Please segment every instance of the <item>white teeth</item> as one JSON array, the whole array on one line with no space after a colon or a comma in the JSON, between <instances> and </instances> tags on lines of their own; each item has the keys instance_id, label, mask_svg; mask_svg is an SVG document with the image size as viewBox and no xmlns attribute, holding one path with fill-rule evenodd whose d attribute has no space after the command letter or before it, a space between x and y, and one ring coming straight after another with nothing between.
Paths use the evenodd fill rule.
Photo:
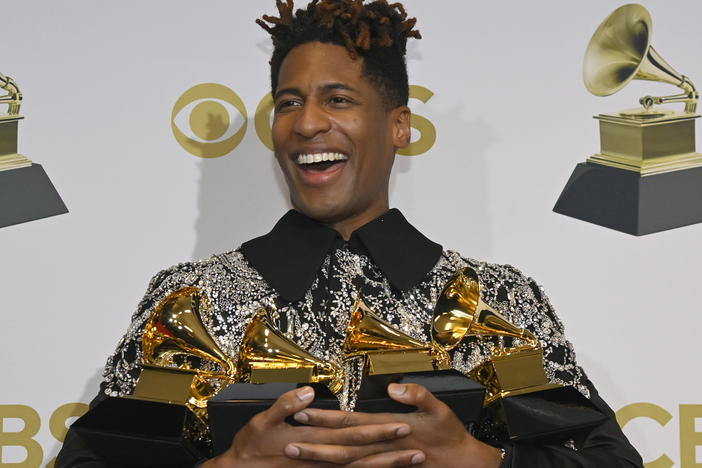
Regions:
<instances>
[{"instance_id":1,"label":"white teeth","mask_svg":"<svg viewBox=\"0 0 702 468\"><path fill-rule=\"evenodd\" d=\"M299 154L296 160L297 164L309 164L321 162L326 161L344 161L348 160L348 156L342 153L330 152L320 152L322 153L304 154Z\"/></svg>"}]
</instances>

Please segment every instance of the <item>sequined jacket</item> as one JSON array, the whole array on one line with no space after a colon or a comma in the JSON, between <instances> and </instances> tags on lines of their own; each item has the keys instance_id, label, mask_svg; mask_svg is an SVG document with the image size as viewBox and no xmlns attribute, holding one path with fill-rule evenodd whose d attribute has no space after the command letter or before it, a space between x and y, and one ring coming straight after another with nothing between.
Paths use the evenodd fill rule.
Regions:
<instances>
[{"instance_id":1,"label":"sequined jacket","mask_svg":"<svg viewBox=\"0 0 702 468\"><path fill-rule=\"evenodd\" d=\"M275 326L296 343L322 360L344 366L348 376L360 376L361 367L354 361L341 362L342 345L352 308L359 293L376 314L399 330L423 342L431 342L429 325L439 293L451 275L467 265L479 272L482 299L516 325L530 330L542 343L547 377L552 382L574 387L610 417L604 424L566 444L501 443L507 451L504 467L641 466L641 460L617 426L612 412L600 398L576 360L574 351L550 302L539 285L512 266L490 264L463 257L432 242L411 226L397 210L392 210L355 232L347 242L334 231L293 211L286 214L269 234L245 243L241 248L196 262L181 263L158 273L151 281L126 333L106 363L101 395L122 396L132 392L140 374L141 339L145 323L157 305L170 293L186 286L194 286L206 292L213 309L203 317L206 328L222 349L231 356L237 355L245 328L255 313L263 307L269 308ZM496 337L475 337L465 340L451 352L452 367L465 374L487 359L497 344ZM341 398L342 407L353 408L354 385ZM477 434L482 439L490 440L490 433Z\"/></svg>"}]
</instances>

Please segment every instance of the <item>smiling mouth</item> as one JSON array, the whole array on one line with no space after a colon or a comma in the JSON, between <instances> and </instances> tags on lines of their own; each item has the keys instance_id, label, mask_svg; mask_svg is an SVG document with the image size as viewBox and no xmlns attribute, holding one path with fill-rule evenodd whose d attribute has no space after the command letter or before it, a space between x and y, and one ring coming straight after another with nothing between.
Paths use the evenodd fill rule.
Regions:
<instances>
[{"instance_id":1,"label":"smiling mouth","mask_svg":"<svg viewBox=\"0 0 702 468\"><path fill-rule=\"evenodd\" d=\"M334 152L323 152L319 153L315 153L299 154L295 160L296 164L305 171L316 172L324 172L338 165L342 164L348 160L348 156L342 153Z\"/></svg>"}]
</instances>

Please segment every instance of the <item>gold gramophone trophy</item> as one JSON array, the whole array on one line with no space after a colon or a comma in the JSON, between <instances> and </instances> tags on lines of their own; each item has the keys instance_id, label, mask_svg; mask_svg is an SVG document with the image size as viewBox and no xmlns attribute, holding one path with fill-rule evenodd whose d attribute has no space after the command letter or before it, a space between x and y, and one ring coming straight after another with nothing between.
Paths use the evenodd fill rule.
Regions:
<instances>
[{"instance_id":1,"label":"gold gramophone trophy","mask_svg":"<svg viewBox=\"0 0 702 468\"><path fill-rule=\"evenodd\" d=\"M7 92L5 96L0 96L0 103L4 104L8 104L8 112L4 114L0 114L0 171L14 169L31 166L32 162L24 156L17 153L18 125L19 120L24 119L19 114L22 98L19 88L13 79L0 73L0 88Z\"/></svg>"},{"instance_id":2,"label":"gold gramophone trophy","mask_svg":"<svg viewBox=\"0 0 702 468\"><path fill-rule=\"evenodd\" d=\"M222 386L237 382L257 384L280 382L303 383L323 383L335 394L340 392L343 384L343 372L334 365L323 362L285 337L271 322L266 309L259 310L248 324L236 359L228 357L214 341L203 325L202 311L212 309L208 299L198 288L188 287L172 293L157 307L145 327L143 338L143 370L133 394L135 398L186 404L207 422L207 402ZM164 387L169 387L173 391L179 388L178 395L189 393L186 398L175 399L166 394ZM181 384L167 383L165 379L176 379L171 375L180 375ZM195 370L189 360L195 357L199 362Z\"/></svg>"},{"instance_id":3,"label":"gold gramophone trophy","mask_svg":"<svg viewBox=\"0 0 702 468\"><path fill-rule=\"evenodd\" d=\"M324 362L289 339L271 323L268 309L261 309L254 316L246 328L236 362L237 371L235 381L219 391L208 403L208 409L214 455L221 454L229 448L235 434L257 414L271 406L280 395L303 385L311 385L315 391L315 398L310 407L326 409L339 409L339 401L337 397L342 391L345 380L343 369L332 363ZM289 418L289 424L297 424L293 419Z\"/></svg>"},{"instance_id":4,"label":"gold gramophone trophy","mask_svg":"<svg viewBox=\"0 0 702 468\"><path fill-rule=\"evenodd\" d=\"M133 394L122 398L107 397L72 425L91 450L118 466L193 466L196 462L209 454L207 445L203 441L210 430L206 404L221 388L236 378L237 369L235 361L227 356L207 332L202 320L202 313L211 307L208 297L196 287L186 287L169 294L154 310L145 325L142 337L142 369Z\"/></svg>"},{"instance_id":5,"label":"gold gramophone trophy","mask_svg":"<svg viewBox=\"0 0 702 468\"><path fill-rule=\"evenodd\" d=\"M366 374L373 375L441 370L450 368L450 361L447 353L442 348L433 348L430 344L421 342L397 330L379 317L370 309L360 296L355 302L348 326L343 348L344 359L356 357L363 357Z\"/></svg>"},{"instance_id":6,"label":"gold gramophone trophy","mask_svg":"<svg viewBox=\"0 0 702 468\"><path fill-rule=\"evenodd\" d=\"M683 93L667 96L644 96L639 101L643 107L598 115L601 151L576 167L554 208L555 212L638 236L695 223L702 221L702 155L695 151L695 119L699 116L695 113L699 95L689 78L680 74L664 60L651 45L652 23L649 12L642 5L630 4L619 8L607 17L594 33L585 53L583 76L586 87L594 95L607 96L617 92L633 80L657 81L678 86ZM683 112L659 106L666 103L685 103Z\"/></svg>"},{"instance_id":7,"label":"gold gramophone trophy","mask_svg":"<svg viewBox=\"0 0 702 468\"><path fill-rule=\"evenodd\" d=\"M489 359L469 372L468 376L486 386L485 405L489 405L497 400L509 396L551 389L559 386L549 383L545 373L542 347L540 342L530 331L515 326L494 309L483 301L480 296L480 282L476 271L469 266L456 272L444 287L437 302L431 328L432 339L436 346L448 352L464 340L473 337L499 337L499 342ZM517 339L521 344L504 347L504 338Z\"/></svg>"},{"instance_id":8,"label":"gold gramophone trophy","mask_svg":"<svg viewBox=\"0 0 702 468\"><path fill-rule=\"evenodd\" d=\"M249 324L244 334L244 338L239 351L237 381L257 384L281 382L294 383L316 383L325 384L334 395L341 392L343 386L344 376L342 369L330 363L325 363L290 340L271 323L266 310L263 309L257 313Z\"/></svg>"},{"instance_id":9,"label":"gold gramophone trophy","mask_svg":"<svg viewBox=\"0 0 702 468\"><path fill-rule=\"evenodd\" d=\"M110 460L119 460L119 465L178 466L183 463L192 465L198 458L210 455L200 441L207 435L211 436L215 455L228 448L236 432L256 414L270 406L280 394L299 385L313 384L318 397L312 406L338 409L338 401L333 395L341 391L344 375L336 366L321 361L288 339L271 324L266 308L257 312L247 327L237 357L229 357L210 335L203 323L203 316L212 306L206 294L196 287L185 287L170 294L157 306L145 325L142 340L142 370L133 394L123 398L108 398L73 425L93 449ZM133 450L134 428L140 429L141 450ZM125 418L131 422L128 428L122 428L119 422Z\"/></svg>"},{"instance_id":10,"label":"gold gramophone trophy","mask_svg":"<svg viewBox=\"0 0 702 468\"><path fill-rule=\"evenodd\" d=\"M574 388L549 382L545 372L543 350L540 341L528 330L516 326L481 299L481 283L477 273L473 268L467 267L456 272L445 285L437 301L431 329L433 345L448 352L465 340L498 337L498 344L486 360L468 372L468 376L485 386L485 393L483 417L488 418L498 438L517 440L544 438L557 438L566 433L568 438L579 431L601 423L606 417L594 407L591 402ZM505 346L504 339L512 340L511 346Z\"/></svg>"},{"instance_id":11,"label":"gold gramophone trophy","mask_svg":"<svg viewBox=\"0 0 702 468\"><path fill-rule=\"evenodd\" d=\"M195 287L186 287L172 293L156 307L145 326L142 339L142 371L133 393L130 398L174 404L185 405L206 425L208 421L206 408L208 400L216 394L218 388L236 380L237 370L235 361L227 356L212 338L204 326L202 319L202 311L211 309L208 297Z\"/></svg>"},{"instance_id":12,"label":"gold gramophone trophy","mask_svg":"<svg viewBox=\"0 0 702 468\"><path fill-rule=\"evenodd\" d=\"M373 312L360 296L356 300L349 322L343 347L343 361L360 358L364 361L360 385L356 394L355 410L365 412L410 412L416 409L399 403L387 397L387 385L392 382L401 383L414 383L423 385L439 399L448 405L465 424L473 423L479 417L484 397L484 387L450 367L450 358L446 350L431 343L424 343L396 329Z\"/></svg>"},{"instance_id":13,"label":"gold gramophone trophy","mask_svg":"<svg viewBox=\"0 0 702 468\"><path fill-rule=\"evenodd\" d=\"M8 104L8 113L0 113L0 227L8 226L69 212L45 172L41 165L34 163L24 156L18 153L18 129L19 121L24 118L19 113L22 100L22 95L16 82L11 78L0 73L0 88L5 91L5 95L0 96L0 104Z\"/></svg>"}]
</instances>

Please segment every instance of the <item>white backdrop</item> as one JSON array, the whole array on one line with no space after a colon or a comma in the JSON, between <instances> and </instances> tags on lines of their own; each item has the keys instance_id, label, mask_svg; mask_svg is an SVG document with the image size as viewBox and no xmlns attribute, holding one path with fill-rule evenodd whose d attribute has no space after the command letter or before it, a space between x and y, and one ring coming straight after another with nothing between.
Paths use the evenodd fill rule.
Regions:
<instances>
[{"instance_id":1,"label":"white backdrop","mask_svg":"<svg viewBox=\"0 0 702 468\"><path fill-rule=\"evenodd\" d=\"M150 277L162 267L234 248L247 239L268 231L287 207L286 193L270 152L262 143L253 124L256 108L268 91L269 37L253 20L275 9L270 1L43 2L28 0L4 3L0 71L15 78L24 94L19 146L22 153L44 166L71 213L0 229L0 448L0 466L44 466L58 453L63 423L75 408L63 404L89 401L96 392L103 364L117 343ZM553 0L488 2L405 0L425 39L409 43L410 82L434 93L425 103L412 99L411 108L434 125L437 136L430 150L416 156L398 156L391 188L391 202L430 238L474 258L516 265L543 284L556 307L586 371L615 411L637 402L625 431L651 467L702 466L702 452L695 463L695 414L702 418L698 333L700 326L699 275L701 224L638 238L555 214L551 210L575 165L600 149L595 114L634 106L641 94L676 94L673 86L636 82L608 99L589 95L581 80L582 54L597 25L621 3L607 0L567 2ZM170 121L175 102L187 89L202 83L220 83L241 97L248 119L230 105L231 135L243 124L248 126L243 140L233 151L219 158L203 159L190 154L175 140ZM653 43L662 56L681 72L702 84L702 40L697 32L702 4L694 0L643 0L654 20ZM188 135L188 107L174 121Z\"/></svg>"}]
</instances>

